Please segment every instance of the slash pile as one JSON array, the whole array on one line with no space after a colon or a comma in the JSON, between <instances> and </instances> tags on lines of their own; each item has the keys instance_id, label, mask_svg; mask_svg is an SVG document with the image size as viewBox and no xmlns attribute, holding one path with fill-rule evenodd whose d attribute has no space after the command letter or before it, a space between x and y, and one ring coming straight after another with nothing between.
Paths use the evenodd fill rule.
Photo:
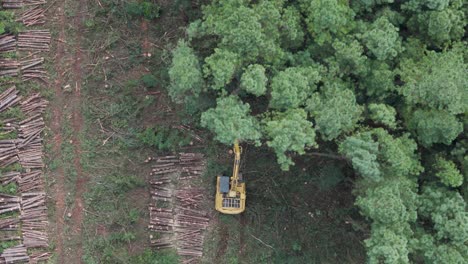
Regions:
<instances>
[{"instance_id":1,"label":"slash pile","mask_svg":"<svg viewBox=\"0 0 468 264\"><path fill-rule=\"evenodd\" d=\"M202 189L196 188L192 186L194 179L200 176L203 172L205 168L205 163L203 155L198 153L180 153L176 156L168 156L150 159L156 161L152 167L151 178L150 182L151 186L151 197L153 201L149 206L150 214L150 221L149 230L158 233L158 240L151 234L150 239L151 244L155 249L175 248L177 252L182 258L182 263L198 263L202 254L202 249L204 236L204 232L209 223L209 219L208 211L204 209L205 201L205 195Z\"/></svg>"}]
</instances>

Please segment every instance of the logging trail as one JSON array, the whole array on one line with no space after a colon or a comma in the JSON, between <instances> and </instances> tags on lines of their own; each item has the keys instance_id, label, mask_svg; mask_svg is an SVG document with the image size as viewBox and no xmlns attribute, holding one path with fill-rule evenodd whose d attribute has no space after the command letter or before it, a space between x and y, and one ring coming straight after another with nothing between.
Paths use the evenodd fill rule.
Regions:
<instances>
[{"instance_id":1,"label":"logging trail","mask_svg":"<svg viewBox=\"0 0 468 264\"><path fill-rule=\"evenodd\" d=\"M75 190L74 205L72 213L72 220L73 220L71 228L72 232L72 236L76 237L75 250L71 251L71 259L73 263L82 263L81 258L83 255L81 229L83 222L84 201L83 196L86 190L88 179L87 175L83 173L83 170L81 164L81 144L79 136L83 131L83 116L81 112L81 85L83 81L82 63L83 59L82 44L82 39L84 16L87 10L87 0L79 0L78 3L77 12L73 22L76 29L75 42L75 48L73 72L75 87L75 92L71 102L73 107L72 122L73 133L72 142L74 149L74 158L73 162L77 175L75 186Z\"/></svg>"},{"instance_id":2,"label":"logging trail","mask_svg":"<svg viewBox=\"0 0 468 264\"><path fill-rule=\"evenodd\" d=\"M63 137L61 131L61 126L63 119L62 111L64 106L64 101L62 91L62 87L64 83L63 78L65 71L64 65L65 37L65 18L64 11L65 1L63 0L57 2L52 12L57 13L58 38L56 42L55 55L53 60L57 77L54 84L54 90L55 94L53 102L51 105L51 111L52 115L50 128L54 136L52 144L53 146L52 152L53 150L52 158L55 159L61 157L61 146L63 141ZM56 226L54 232L56 244L55 249L58 263L64 263L64 252L63 247L65 219L65 200L66 196L65 185L65 178L63 166L58 166L54 171L50 172L52 177L55 181L54 191L55 193L55 208L56 206L55 218Z\"/></svg>"},{"instance_id":3,"label":"logging trail","mask_svg":"<svg viewBox=\"0 0 468 264\"><path fill-rule=\"evenodd\" d=\"M75 186L67 186L67 180L70 176L62 164L50 173L55 182L54 191L56 212L55 217L56 224L54 232L56 243L56 263L82 263L82 247L81 230L84 204L83 197L86 188L87 178L83 173L80 160L81 154L81 148L79 135L82 134L83 124L83 117L81 111L82 62L83 56L81 44L84 15L86 11L86 1L80 0L76 6L77 12L73 20L67 20L65 13L69 3L65 0L60 0L55 2L50 11L58 35L55 42L54 67L57 74L54 83L54 97L51 104L51 111L52 115L50 127L54 136L52 144L52 160L64 160L61 148L67 139L73 147L73 161L71 165L76 173ZM64 123L70 118L72 134L70 139L64 133ZM66 85L73 88L71 94L63 92ZM67 204L67 195L74 193L71 204ZM71 111L67 117L65 109ZM68 28L76 29L70 32ZM69 217L71 221L65 221Z\"/></svg>"}]
</instances>

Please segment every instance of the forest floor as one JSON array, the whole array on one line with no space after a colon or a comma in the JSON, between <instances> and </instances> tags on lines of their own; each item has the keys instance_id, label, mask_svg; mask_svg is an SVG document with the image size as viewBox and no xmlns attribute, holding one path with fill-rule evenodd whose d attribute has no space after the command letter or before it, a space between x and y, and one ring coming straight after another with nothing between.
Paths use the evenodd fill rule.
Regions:
<instances>
[{"instance_id":1,"label":"forest floor","mask_svg":"<svg viewBox=\"0 0 468 264\"><path fill-rule=\"evenodd\" d=\"M47 163L50 198L51 238L54 238L55 254L52 263L148 263L149 235L147 230L149 197L148 180L150 169L144 162L145 158L168 152L146 147L139 142L137 134L147 127L167 127L183 124L193 124L195 120L171 103L165 91L170 51L185 34L182 27L187 24L186 13L180 12L174 1L157 1L161 6L161 16L153 21L130 17L125 12L124 1L87 1L57 0L48 11L49 23L53 30L52 62L49 66L54 82L50 108ZM280 172L273 156L265 149L246 149L242 170L248 181L248 205L245 214L238 216L219 215L215 213L205 241L203 263L363 263L364 257L359 224L350 217L356 216L349 184L344 181L341 172L316 169L346 166L318 159L305 160L290 172ZM207 154L208 164L204 182L211 182L205 188L213 194L215 175L231 170L232 156L228 154L229 147L207 141L206 148L197 149ZM153 256L162 263L176 263L173 251L164 251ZM144 80L149 76L151 81Z\"/></svg>"}]
</instances>

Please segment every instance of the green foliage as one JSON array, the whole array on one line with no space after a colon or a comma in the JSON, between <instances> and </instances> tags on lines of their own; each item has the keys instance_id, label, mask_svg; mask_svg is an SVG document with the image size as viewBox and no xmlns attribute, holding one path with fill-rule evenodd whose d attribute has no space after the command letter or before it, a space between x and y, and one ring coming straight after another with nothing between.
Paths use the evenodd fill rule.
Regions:
<instances>
[{"instance_id":1,"label":"green foliage","mask_svg":"<svg viewBox=\"0 0 468 264\"><path fill-rule=\"evenodd\" d=\"M158 80L154 75L150 74L146 74L141 77L141 80L145 86L145 87L149 88L153 88L157 86L158 82Z\"/></svg>"},{"instance_id":2,"label":"green foliage","mask_svg":"<svg viewBox=\"0 0 468 264\"><path fill-rule=\"evenodd\" d=\"M179 148L190 144L191 140L190 137L185 136L182 132L170 127L156 127L152 128L147 128L142 132L137 134L137 138L145 145L152 147L154 147L158 150L163 151L175 151Z\"/></svg>"},{"instance_id":3,"label":"green foliage","mask_svg":"<svg viewBox=\"0 0 468 264\"><path fill-rule=\"evenodd\" d=\"M218 99L216 108L210 109L202 114L201 119L201 125L207 128L215 133L215 139L224 144L232 144L236 139L243 141L251 140L258 144L261 136L259 123L254 117L250 116L250 106L241 102L236 96L230 96L228 97Z\"/></svg>"},{"instance_id":4,"label":"green foliage","mask_svg":"<svg viewBox=\"0 0 468 264\"><path fill-rule=\"evenodd\" d=\"M458 187L462 185L463 181L463 176L457 168L454 162L450 160L447 160L442 157L437 157L436 161L434 165L434 169L436 170L435 175L439 178L441 182L447 186L452 187Z\"/></svg>"},{"instance_id":5,"label":"green foliage","mask_svg":"<svg viewBox=\"0 0 468 264\"><path fill-rule=\"evenodd\" d=\"M305 148L314 147L318 146L315 141L315 132L313 128L313 124L307 120L307 113L302 109L291 109L283 113L275 113L271 119L264 120L265 124L265 134L268 139L267 144L269 147L273 148L277 156L278 164L280 164L282 170L289 170L289 166L294 164L291 158L286 155L286 152L292 151L301 154L305 154Z\"/></svg>"},{"instance_id":6,"label":"green foliage","mask_svg":"<svg viewBox=\"0 0 468 264\"><path fill-rule=\"evenodd\" d=\"M447 240L455 244L461 245L465 244L468 239L468 213L466 210L466 203L458 192L439 187L431 186L424 186L420 199L421 204L418 211L419 215L423 218L429 220L432 225L435 232L435 238L442 241L446 241Z\"/></svg>"},{"instance_id":7,"label":"green foliage","mask_svg":"<svg viewBox=\"0 0 468 264\"><path fill-rule=\"evenodd\" d=\"M9 195L15 195L17 194L17 190L18 186L13 182L6 185L0 185L0 193L3 193Z\"/></svg>"},{"instance_id":8,"label":"green foliage","mask_svg":"<svg viewBox=\"0 0 468 264\"><path fill-rule=\"evenodd\" d=\"M402 264L410 263L408 257L409 251L407 246L408 240L406 236L394 231L392 228L388 228L384 226L380 225L372 228L371 238L364 241L368 251L367 250L368 259L368 263L373 264L381 264L379 263L391 264L395 263Z\"/></svg>"},{"instance_id":9,"label":"green foliage","mask_svg":"<svg viewBox=\"0 0 468 264\"><path fill-rule=\"evenodd\" d=\"M295 108L304 105L306 100L316 89L316 83L321 80L320 73L320 69L311 67L303 68L305 67L290 67L274 76L271 81L271 93L270 108L281 109Z\"/></svg>"},{"instance_id":10,"label":"green foliage","mask_svg":"<svg viewBox=\"0 0 468 264\"><path fill-rule=\"evenodd\" d=\"M160 11L160 7L156 4L152 2L145 0L144 1L138 2L130 2L126 4L125 9L126 13L132 17L143 17L146 19L151 20L159 17Z\"/></svg>"},{"instance_id":11,"label":"green foliage","mask_svg":"<svg viewBox=\"0 0 468 264\"><path fill-rule=\"evenodd\" d=\"M410 116L407 125L410 130L414 132L417 137L419 142L424 146L429 147L436 143L442 143L448 145L450 145L453 141L463 130L463 124L457 120L455 116L447 113L446 111L430 110L429 111L418 109Z\"/></svg>"},{"instance_id":12,"label":"green foliage","mask_svg":"<svg viewBox=\"0 0 468 264\"><path fill-rule=\"evenodd\" d=\"M363 196L359 196L356 200L356 205L360 207L362 214L372 219L376 223L380 225L384 224L388 226L397 225L404 222L413 222L416 220L417 196L414 191L415 187L415 184L407 179L403 178L397 178L379 185L375 188L369 188Z\"/></svg>"},{"instance_id":13,"label":"green foliage","mask_svg":"<svg viewBox=\"0 0 468 264\"><path fill-rule=\"evenodd\" d=\"M403 61L400 66L400 71L401 79L405 84L402 88L402 93L408 104L415 105L421 105L440 110L445 110L451 114L459 114L468 111L468 90L465 88L468 87L468 79L466 75L468 68L467 64L463 60L463 55L457 50L438 53L431 51L425 56L421 58L421 61L409 60Z\"/></svg>"},{"instance_id":14,"label":"green foliage","mask_svg":"<svg viewBox=\"0 0 468 264\"><path fill-rule=\"evenodd\" d=\"M246 91L256 96L260 96L265 94L266 90L267 80L265 73L265 68L261 65L255 64L253 65L249 65L242 75L241 82L241 87Z\"/></svg>"},{"instance_id":15,"label":"green foliage","mask_svg":"<svg viewBox=\"0 0 468 264\"><path fill-rule=\"evenodd\" d=\"M341 143L339 147L339 151L351 160L353 168L358 172L361 176L371 180L377 181L381 179L380 165L377 161L378 147L378 143L373 141L372 138L367 135L363 135L363 137L348 137Z\"/></svg>"},{"instance_id":16,"label":"green foliage","mask_svg":"<svg viewBox=\"0 0 468 264\"><path fill-rule=\"evenodd\" d=\"M335 51L334 57L329 58L329 62L332 66L335 61L338 66L339 72L335 73L339 76L347 74L352 74L359 75L364 74L367 70L367 57L363 54L364 50L360 43L356 40L349 42L345 42L338 40L333 42L332 46Z\"/></svg>"},{"instance_id":17,"label":"green foliage","mask_svg":"<svg viewBox=\"0 0 468 264\"><path fill-rule=\"evenodd\" d=\"M392 92L396 89L394 82L395 74L386 63L380 62L373 62L369 68L369 72L364 78L360 88L364 90L367 96L380 100L388 96Z\"/></svg>"},{"instance_id":18,"label":"green foliage","mask_svg":"<svg viewBox=\"0 0 468 264\"><path fill-rule=\"evenodd\" d=\"M239 64L239 60L236 53L231 52L227 50L221 49L215 49L215 53L205 59L204 71L205 77L212 77L212 81L213 83L212 88L216 90L222 89L227 84L231 81L238 68Z\"/></svg>"},{"instance_id":19,"label":"green foliage","mask_svg":"<svg viewBox=\"0 0 468 264\"><path fill-rule=\"evenodd\" d=\"M363 108L356 103L356 99L353 91L344 87L338 83L326 83L320 93L315 93L307 103L307 109L316 122L316 128L324 140L332 140L344 133L350 132L355 128L357 123L360 119Z\"/></svg>"},{"instance_id":20,"label":"green foliage","mask_svg":"<svg viewBox=\"0 0 468 264\"><path fill-rule=\"evenodd\" d=\"M172 264L179 263L179 259L176 253L172 251L151 251L150 249L146 249L144 252L131 258L131 263L134 264Z\"/></svg>"},{"instance_id":21,"label":"green foliage","mask_svg":"<svg viewBox=\"0 0 468 264\"><path fill-rule=\"evenodd\" d=\"M0 34L7 33L11 33L15 34L19 32L21 28L21 24L17 22L16 23L15 17L15 13L14 13L10 11L0 11Z\"/></svg>"},{"instance_id":22,"label":"green foliage","mask_svg":"<svg viewBox=\"0 0 468 264\"><path fill-rule=\"evenodd\" d=\"M191 94L197 97L202 90L203 84L201 69L198 59L194 53L193 49L189 47L187 43L183 41L179 41L176 49L172 53L173 59L169 71L169 75L171 84L168 88L169 94L174 101L181 103L187 94Z\"/></svg>"},{"instance_id":23,"label":"green foliage","mask_svg":"<svg viewBox=\"0 0 468 264\"><path fill-rule=\"evenodd\" d=\"M417 144L406 135L398 138L392 137L389 133L382 128L376 129L356 134L347 138L341 143L339 148L340 152L347 156L352 162L353 168L368 180L379 181L382 175L407 176L418 175L422 170L418 157L415 153L417 149Z\"/></svg>"},{"instance_id":24,"label":"green foliage","mask_svg":"<svg viewBox=\"0 0 468 264\"><path fill-rule=\"evenodd\" d=\"M322 44L326 42L331 42L332 38L336 36L341 36L345 34L349 31L351 22L354 16L353 11L348 6L347 1L329 0L314 0L310 1L302 0L300 3L301 10L305 13L305 21L307 25L307 28L318 44Z\"/></svg>"},{"instance_id":25,"label":"green foliage","mask_svg":"<svg viewBox=\"0 0 468 264\"><path fill-rule=\"evenodd\" d=\"M366 46L377 59L382 61L383 60L390 59L396 57L402 50L401 39L398 33L399 29L391 24L385 17L381 17L371 24L369 29L363 34L363 40Z\"/></svg>"},{"instance_id":26,"label":"green foliage","mask_svg":"<svg viewBox=\"0 0 468 264\"><path fill-rule=\"evenodd\" d=\"M393 129L397 128L396 127L396 110L392 107L388 105L384 104L374 104L372 103L368 105L370 119L377 123L377 124L381 124Z\"/></svg>"}]
</instances>

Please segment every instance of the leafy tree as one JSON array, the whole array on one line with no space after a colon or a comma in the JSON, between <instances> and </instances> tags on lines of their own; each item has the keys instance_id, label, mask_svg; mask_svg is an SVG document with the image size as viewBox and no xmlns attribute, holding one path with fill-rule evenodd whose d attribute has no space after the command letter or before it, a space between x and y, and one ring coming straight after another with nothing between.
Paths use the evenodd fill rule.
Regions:
<instances>
[{"instance_id":1,"label":"leafy tree","mask_svg":"<svg viewBox=\"0 0 468 264\"><path fill-rule=\"evenodd\" d=\"M379 146L377 142L373 141L369 134L366 134L361 137L357 137L353 136L347 138L340 144L339 151L351 160L353 168L363 177L368 179L377 181L381 179L381 175L380 166L377 160L378 148Z\"/></svg>"},{"instance_id":2,"label":"leafy tree","mask_svg":"<svg viewBox=\"0 0 468 264\"><path fill-rule=\"evenodd\" d=\"M406 135L396 138L381 128L371 130L362 132L346 138L339 146L339 151L349 158L352 162L353 168L361 174L366 179L375 181L379 181L382 175L390 175L404 177L418 175L422 170L418 157L416 153L417 147L416 143Z\"/></svg>"},{"instance_id":3,"label":"leafy tree","mask_svg":"<svg viewBox=\"0 0 468 264\"><path fill-rule=\"evenodd\" d=\"M366 73L367 69L367 58L364 54L364 50L360 43L356 40L351 41L347 43L339 40L333 42L332 46L335 51L334 56L328 60L329 64L336 63L340 72L335 73L339 76L341 75L350 74L361 75Z\"/></svg>"},{"instance_id":4,"label":"leafy tree","mask_svg":"<svg viewBox=\"0 0 468 264\"><path fill-rule=\"evenodd\" d=\"M267 80L265 73L265 68L261 65L256 64L252 65L249 65L242 75L241 82L241 87L246 91L256 96L260 96L265 94L266 90Z\"/></svg>"},{"instance_id":5,"label":"leafy tree","mask_svg":"<svg viewBox=\"0 0 468 264\"><path fill-rule=\"evenodd\" d=\"M306 100L316 89L317 82L321 79L320 74L320 69L312 67L290 67L274 76L271 81L271 94L270 107L276 109L281 109L296 108L304 105Z\"/></svg>"},{"instance_id":6,"label":"leafy tree","mask_svg":"<svg viewBox=\"0 0 468 264\"><path fill-rule=\"evenodd\" d=\"M427 219L432 223L436 239L444 241L448 240L455 244L464 245L468 240L468 213L466 210L466 203L458 192L449 190L445 188L432 186L424 186L420 199L421 204L418 211L421 217Z\"/></svg>"},{"instance_id":7,"label":"leafy tree","mask_svg":"<svg viewBox=\"0 0 468 264\"><path fill-rule=\"evenodd\" d=\"M212 77L213 81L212 88L216 90L222 89L226 84L230 83L240 64L237 54L223 49L215 49L215 52L210 56L205 59L204 71L205 77Z\"/></svg>"},{"instance_id":8,"label":"leafy tree","mask_svg":"<svg viewBox=\"0 0 468 264\"><path fill-rule=\"evenodd\" d=\"M399 29L391 24L385 17L381 17L371 24L369 29L363 34L363 40L366 46L371 52L378 60L384 60L395 57L402 51L401 39L398 33Z\"/></svg>"},{"instance_id":9,"label":"leafy tree","mask_svg":"<svg viewBox=\"0 0 468 264\"><path fill-rule=\"evenodd\" d=\"M420 143L425 146L428 147L436 143L442 143L448 145L450 145L453 141L463 130L463 126L461 122L459 122L455 116L451 115L444 111L430 110L429 111L418 109L408 118L407 127L415 133Z\"/></svg>"},{"instance_id":10,"label":"leafy tree","mask_svg":"<svg viewBox=\"0 0 468 264\"><path fill-rule=\"evenodd\" d=\"M364 90L366 95L375 99L381 100L389 96L392 92L397 91L394 82L396 73L390 69L389 65L383 62L377 62L375 61L370 65L368 74L364 77L362 82L360 88Z\"/></svg>"},{"instance_id":11,"label":"leafy tree","mask_svg":"<svg viewBox=\"0 0 468 264\"><path fill-rule=\"evenodd\" d=\"M368 106L370 118L371 119L375 122L379 124L382 124L390 128L396 128L396 112L395 108L385 104L369 104Z\"/></svg>"},{"instance_id":12,"label":"leafy tree","mask_svg":"<svg viewBox=\"0 0 468 264\"><path fill-rule=\"evenodd\" d=\"M340 36L346 34L352 26L351 24L354 14L345 1L331 0L300 0L300 6L302 11L305 15L305 20L308 30L318 44L322 44L326 42L330 42L334 36Z\"/></svg>"},{"instance_id":13,"label":"leafy tree","mask_svg":"<svg viewBox=\"0 0 468 264\"><path fill-rule=\"evenodd\" d=\"M286 155L286 152L291 151L301 154L305 154L305 148L312 147L317 147L315 140L315 132L313 128L313 124L307 120L307 113L302 109L290 109L283 113L275 113L272 118L265 120L265 134L268 139L267 144L269 147L273 148L277 156L278 162L283 170L289 170L289 166L294 164L291 158Z\"/></svg>"},{"instance_id":14,"label":"leafy tree","mask_svg":"<svg viewBox=\"0 0 468 264\"><path fill-rule=\"evenodd\" d=\"M169 69L169 75L171 84L168 90L172 99L177 102L182 102L187 94L191 94L198 96L202 89L203 85L202 73L198 59L194 53L193 49L189 47L187 43L183 41L179 41L177 48L172 53L173 56L172 63Z\"/></svg>"},{"instance_id":15,"label":"leafy tree","mask_svg":"<svg viewBox=\"0 0 468 264\"><path fill-rule=\"evenodd\" d=\"M250 110L250 106L241 102L236 96L230 96L218 99L216 108L209 109L201 115L201 125L216 133L215 139L225 144L232 144L236 139L241 140L251 140L259 144L259 140L261 136L259 123L255 118L249 115Z\"/></svg>"},{"instance_id":16,"label":"leafy tree","mask_svg":"<svg viewBox=\"0 0 468 264\"><path fill-rule=\"evenodd\" d=\"M287 47L296 48L303 44L305 35L303 28L302 29L301 16L299 10L294 6L287 6L283 11L280 28L286 29L281 31L282 35L282 46Z\"/></svg>"},{"instance_id":17,"label":"leafy tree","mask_svg":"<svg viewBox=\"0 0 468 264\"><path fill-rule=\"evenodd\" d=\"M436 170L435 175L439 178L442 183L450 187L458 187L462 185L463 181L463 176L457 168L454 162L450 160L447 160L442 157L438 156L434 165L434 169Z\"/></svg>"},{"instance_id":18,"label":"leafy tree","mask_svg":"<svg viewBox=\"0 0 468 264\"><path fill-rule=\"evenodd\" d=\"M378 264L383 263L387 264L400 263L398 264L410 263L408 256L409 252L408 247L408 238L392 229L379 224L378 226L372 228L371 238L365 240L365 245L368 250L367 254L368 256L368 263L373 264Z\"/></svg>"},{"instance_id":19,"label":"leafy tree","mask_svg":"<svg viewBox=\"0 0 468 264\"><path fill-rule=\"evenodd\" d=\"M377 187L368 189L364 196L359 196L356 200L356 205L361 208L361 213L379 224L386 224L390 225L406 222L414 222L416 219L417 199L417 195L414 191L416 186L415 183L405 178L395 178L377 186Z\"/></svg>"},{"instance_id":20,"label":"leafy tree","mask_svg":"<svg viewBox=\"0 0 468 264\"><path fill-rule=\"evenodd\" d=\"M463 60L463 56L456 50L438 53L431 51L419 61L411 60L406 60L401 63L400 68L401 79L405 83L401 91L408 104L413 105L417 104L440 110L445 110L451 114L459 114L468 111L468 90L465 88L468 87L468 78L465 77L468 70L467 65Z\"/></svg>"},{"instance_id":21,"label":"leafy tree","mask_svg":"<svg viewBox=\"0 0 468 264\"><path fill-rule=\"evenodd\" d=\"M346 88L341 84L336 82L332 83L329 82L325 84L320 93L315 93L310 100L307 101L307 109L311 115L315 118L317 131L321 133L322 138L326 140L333 140L343 133L349 132L353 130L361 116L363 109L360 105L357 104L355 96L352 90Z\"/></svg>"}]
</instances>

